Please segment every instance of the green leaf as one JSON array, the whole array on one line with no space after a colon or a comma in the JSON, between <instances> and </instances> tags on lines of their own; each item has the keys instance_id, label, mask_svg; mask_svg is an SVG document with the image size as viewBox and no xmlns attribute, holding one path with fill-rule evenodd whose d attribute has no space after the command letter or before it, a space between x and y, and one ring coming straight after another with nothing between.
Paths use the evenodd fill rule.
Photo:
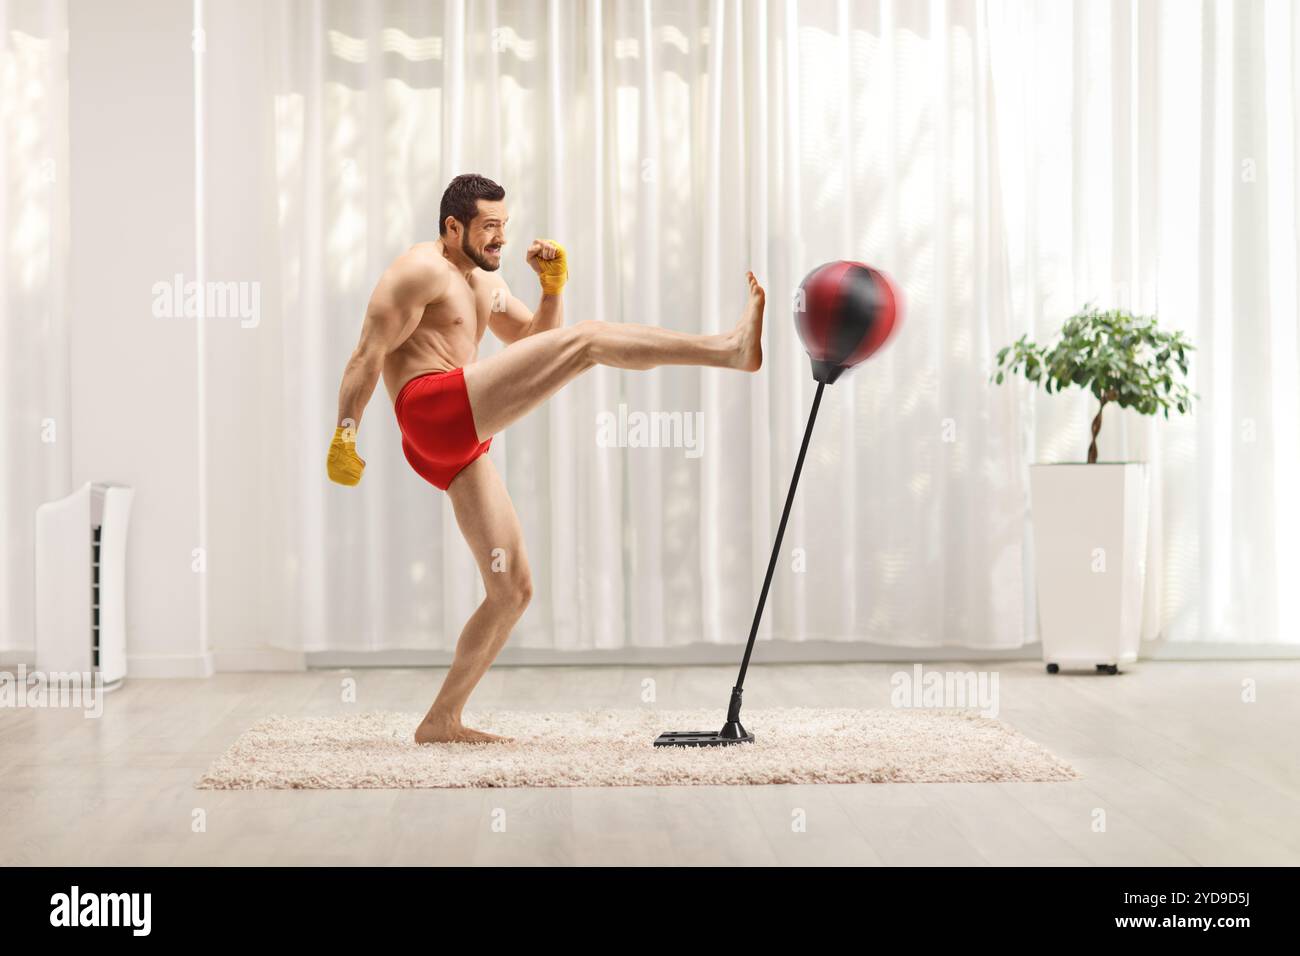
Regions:
<instances>
[{"instance_id":1,"label":"green leaf","mask_svg":"<svg viewBox=\"0 0 1300 956\"><path fill-rule=\"evenodd\" d=\"M1176 406L1181 413L1190 409L1192 394L1184 381L1188 373L1187 352L1195 350L1180 330L1171 332L1161 329L1155 315L1136 315L1120 309L1099 309L1094 303L1088 303L1063 321L1059 334L1048 346L1030 342L1025 332L1013 343L997 352L998 373L990 378L1001 385L1006 375L1019 374L1053 394L1074 386L1090 392L1103 404L1112 401L1143 414L1166 414Z\"/></svg>"}]
</instances>

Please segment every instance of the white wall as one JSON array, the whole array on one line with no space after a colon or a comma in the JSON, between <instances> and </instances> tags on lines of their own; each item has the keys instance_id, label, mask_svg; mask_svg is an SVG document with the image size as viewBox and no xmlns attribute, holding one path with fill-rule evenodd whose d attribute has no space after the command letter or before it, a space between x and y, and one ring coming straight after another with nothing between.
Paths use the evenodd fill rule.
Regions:
<instances>
[{"instance_id":1,"label":"white wall","mask_svg":"<svg viewBox=\"0 0 1300 956\"><path fill-rule=\"evenodd\" d=\"M246 427L259 416L279 414L280 341L274 290L262 284L264 217L276 214L273 188L264 182L271 131L260 126L265 77L253 0L206 5L203 18L202 205L196 202L193 5L165 0L128 0L112 4L71 0L69 14L71 251L70 282L72 485L89 480L121 481L137 488L129 544L128 651L131 676L190 676L226 669L302 668L303 655L274 650L269 642L283 619L283 569L269 566L270 556L248 545L252 529L274 521L283 508L267 478L276 456L250 438L267 432ZM201 278L206 280L260 283L261 314L255 327L211 317L201 337L195 319L153 317L154 283ZM206 486L200 487L200 444L206 445ZM204 545L203 573L195 573L193 553ZM196 242L196 220L204 218L202 250ZM207 508L206 539L199 515Z\"/></svg>"},{"instance_id":2,"label":"white wall","mask_svg":"<svg viewBox=\"0 0 1300 956\"><path fill-rule=\"evenodd\" d=\"M212 661L200 637L200 576L191 569L192 551L199 542L196 330L193 321L152 316L153 285L178 273L191 276L195 267L194 122L190 5L169 0L70 0L69 17L71 259L69 324L73 487L91 479L124 482L136 489L128 549L128 668L133 676L210 674Z\"/></svg>"},{"instance_id":3,"label":"white wall","mask_svg":"<svg viewBox=\"0 0 1300 956\"><path fill-rule=\"evenodd\" d=\"M282 482L275 477L282 458L270 444L279 430L265 427L267 421L281 415L284 386L278 290L266 281L278 271L263 266L277 251L267 244L276 214L272 130L264 103L268 95L263 32L259 29L261 0L224 0L204 6L204 263L209 282L257 283L260 307L256 321L217 317L208 322L205 335L208 544L208 634L218 670L302 668L303 654L272 649L272 640L285 625L286 569L271 552L252 543L266 540L267 530L280 528L287 511ZM321 463L330 433L332 410L322 410Z\"/></svg>"}]
</instances>

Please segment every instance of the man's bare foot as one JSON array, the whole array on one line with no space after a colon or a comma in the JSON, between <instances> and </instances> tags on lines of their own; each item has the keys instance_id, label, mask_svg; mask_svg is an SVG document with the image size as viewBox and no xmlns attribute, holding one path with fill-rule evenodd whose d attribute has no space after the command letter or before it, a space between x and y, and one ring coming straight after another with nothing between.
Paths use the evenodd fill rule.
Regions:
<instances>
[{"instance_id":1,"label":"man's bare foot","mask_svg":"<svg viewBox=\"0 0 1300 956\"><path fill-rule=\"evenodd\" d=\"M512 742L512 738L500 736L464 727L459 720L426 717L415 731L414 738L417 744L434 743L504 743Z\"/></svg>"},{"instance_id":2,"label":"man's bare foot","mask_svg":"<svg viewBox=\"0 0 1300 956\"><path fill-rule=\"evenodd\" d=\"M731 334L735 341L736 353L735 368L745 371L757 371L762 365L762 346L761 342L765 304L765 292L752 272L747 272L749 295L743 315Z\"/></svg>"}]
</instances>

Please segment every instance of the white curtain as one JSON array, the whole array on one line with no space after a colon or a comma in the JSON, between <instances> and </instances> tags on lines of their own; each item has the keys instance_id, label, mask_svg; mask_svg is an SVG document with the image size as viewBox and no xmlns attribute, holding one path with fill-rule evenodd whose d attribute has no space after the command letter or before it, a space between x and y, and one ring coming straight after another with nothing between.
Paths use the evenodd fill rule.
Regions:
<instances>
[{"instance_id":1,"label":"white curtain","mask_svg":"<svg viewBox=\"0 0 1300 956\"><path fill-rule=\"evenodd\" d=\"M1158 313L1164 326L1185 330L1195 345L1192 385L1201 397L1192 416L1164 422L1107 411L1099 451L1109 460L1149 460L1155 465L1145 635L1175 642L1257 645L1300 643L1300 608L1294 583L1300 576L1300 519L1293 492L1300 480L1300 380L1297 376L1297 124L1300 118L1300 10L1289 0L1023 4L1008 1L991 6L992 61L997 82L1001 171L1016 324L1045 338L1071 309L1086 301ZM1038 395L1023 410L1037 461L1080 459L1095 406L1087 395Z\"/></svg>"},{"instance_id":2,"label":"white curtain","mask_svg":"<svg viewBox=\"0 0 1300 956\"><path fill-rule=\"evenodd\" d=\"M33 581L32 574L34 517L37 505L66 492L70 466L66 330L67 198L67 83L66 4L33 0L0 0L0 650L28 654L33 646Z\"/></svg>"},{"instance_id":3,"label":"white curtain","mask_svg":"<svg viewBox=\"0 0 1300 956\"><path fill-rule=\"evenodd\" d=\"M563 240L573 259L567 314L706 332L731 327L743 306L743 271L752 267L769 289L768 366L756 377L681 368L634 374L595 370L493 444L529 541L537 594L513 641L516 646L570 649L744 641L814 386L792 330L789 305L799 280L821 261L862 258L897 276L908 302L904 331L885 354L827 392L770 603L766 629L774 638L872 641L903 646L1018 647L1031 637L1026 617L1024 462L1016 402L986 386L989 352L1013 333L1002 208L997 195L986 16L982 7L887 4L593 3L280 4L273 14L274 117L286 366L285 480L297 491L288 514L290 610L283 639L306 650L450 647L482 591L446 502L406 468L382 391L362 422L362 452L372 463L358 494L323 483L321 438L370 287L386 263L410 243L434 235L441 189L456 172L481 171L507 186L515 251L504 274L518 292L536 295L521 249L536 234ZM599 448L596 416L626 412L700 414L700 448Z\"/></svg>"},{"instance_id":4,"label":"white curtain","mask_svg":"<svg viewBox=\"0 0 1300 956\"><path fill-rule=\"evenodd\" d=\"M1026 481L1030 461L1081 458L1092 410L1084 396L1046 397L987 383L992 353L1025 330L1047 337L1083 301L1153 310L1196 341L1197 413L1183 422L1107 421L1103 455L1152 459L1160 475L1147 634L1179 640L1296 641L1294 486L1297 467L1295 128L1297 17L1290 3L881 2L317 2L288 0L245 7L267 48L265 95L246 105L273 196L263 282L275 292L281 355L256 426L274 501L248 548L278 621L273 644L303 651L450 648L483 591L445 500L407 468L382 387L360 428L368 470L359 490L328 485L322 465L340 377L373 282L396 253L436 234L439 195L455 173L480 171L505 185L511 218L505 277L526 300L537 293L521 252L534 235L562 240L572 257L567 314L704 332L730 327L742 307L744 269L752 268L769 289L767 366L755 376L688 369L591 372L495 441L491 454L517 503L531 555L537 593L511 644L565 650L744 642L814 387L790 321L790 299L805 273L828 259L862 259L893 274L906 296L902 332L880 356L827 390L769 604L764 633L785 640L865 641L901 647L1016 648L1036 638ZM597 415L627 413L700 413L700 449L598 447Z\"/></svg>"}]
</instances>

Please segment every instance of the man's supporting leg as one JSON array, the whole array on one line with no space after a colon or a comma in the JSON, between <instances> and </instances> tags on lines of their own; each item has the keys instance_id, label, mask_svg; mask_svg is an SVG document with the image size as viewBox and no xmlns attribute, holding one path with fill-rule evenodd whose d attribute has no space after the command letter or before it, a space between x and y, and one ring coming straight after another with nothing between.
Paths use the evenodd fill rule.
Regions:
<instances>
[{"instance_id":1,"label":"man's supporting leg","mask_svg":"<svg viewBox=\"0 0 1300 956\"><path fill-rule=\"evenodd\" d=\"M539 333L519 341L488 358L465 367L464 378L479 440L484 441L533 409L569 381L595 365L640 370L667 365L691 365L756 371L760 365L764 293L750 272L748 276L749 297L741 319L731 331L716 335L695 335L650 326L592 321Z\"/></svg>"},{"instance_id":2,"label":"man's supporting leg","mask_svg":"<svg viewBox=\"0 0 1300 956\"><path fill-rule=\"evenodd\" d=\"M505 644L531 598L532 586L521 526L502 479L486 454L470 464L451 483L448 489L458 523L483 576L487 596L467 622L458 641L453 662L434 703L414 735L417 742L493 742L503 738L462 726L462 711L471 694Z\"/></svg>"}]
</instances>

